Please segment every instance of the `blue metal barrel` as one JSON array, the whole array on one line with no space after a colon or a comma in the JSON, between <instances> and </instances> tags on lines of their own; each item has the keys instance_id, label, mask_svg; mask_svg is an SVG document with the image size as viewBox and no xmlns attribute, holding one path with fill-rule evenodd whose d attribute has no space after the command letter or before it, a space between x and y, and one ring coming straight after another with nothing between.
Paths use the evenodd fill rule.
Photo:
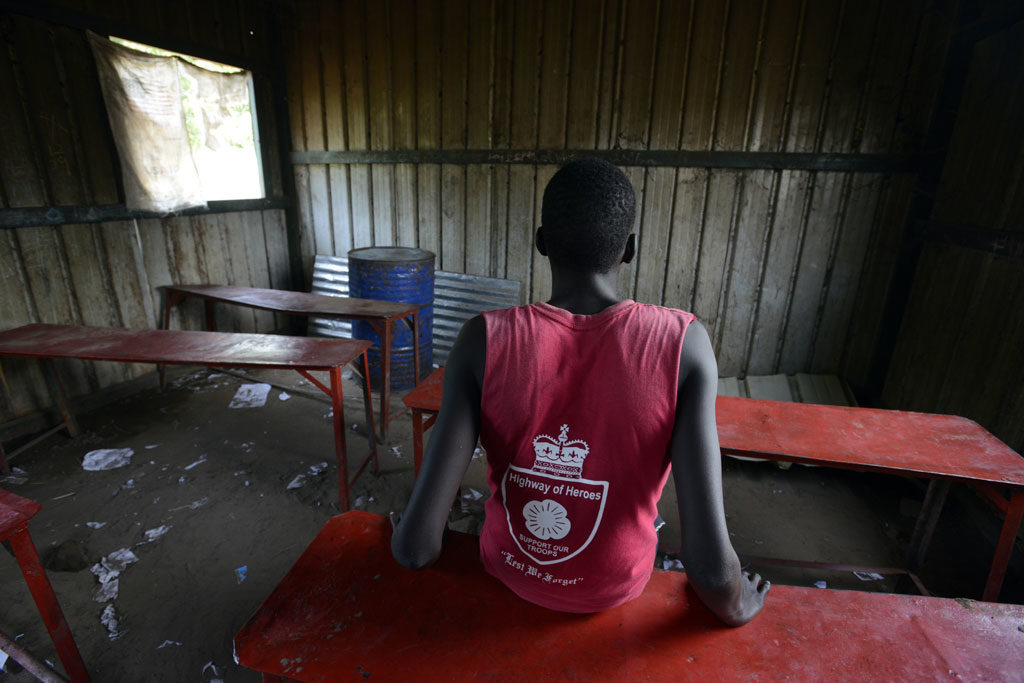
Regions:
<instances>
[{"instance_id":1,"label":"blue metal barrel","mask_svg":"<svg viewBox=\"0 0 1024 683\"><path fill-rule=\"evenodd\" d=\"M432 371L432 343L435 254L425 250L402 247L367 247L349 251L349 288L351 297L418 304L424 304L419 313L419 340L421 380ZM413 388L419 381L415 378L413 335L405 322L397 321L393 325L391 353L391 390L405 390ZM353 337L373 341L374 346L369 349L371 387L376 391L381 388L382 362L379 336L367 322L357 321L353 323Z\"/></svg>"}]
</instances>

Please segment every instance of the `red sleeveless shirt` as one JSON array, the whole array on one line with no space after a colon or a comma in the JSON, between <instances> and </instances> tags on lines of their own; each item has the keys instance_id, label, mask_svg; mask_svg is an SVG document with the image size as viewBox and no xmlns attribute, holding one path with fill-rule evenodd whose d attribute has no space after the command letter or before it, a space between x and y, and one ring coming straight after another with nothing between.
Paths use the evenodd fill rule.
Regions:
<instances>
[{"instance_id":1,"label":"red sleeveless shirt","mask_svg":"<svg viewBox=\"0 0 1024 683\"><path fill-rule=\"evenodd\" d=\"M691 313L626 300L590 316L575 315L545 303L483 313L487 332L486 367L481 400L481 442L487 453L490 492L479 545L484 568L525 600L553 609L572 612L595 612L629 601L640 594L651 574L657 541L654 525L656 506L670 468L669 444L674 424L680 354L685 330L694 317Z\"/></svg>"}]
</instances>

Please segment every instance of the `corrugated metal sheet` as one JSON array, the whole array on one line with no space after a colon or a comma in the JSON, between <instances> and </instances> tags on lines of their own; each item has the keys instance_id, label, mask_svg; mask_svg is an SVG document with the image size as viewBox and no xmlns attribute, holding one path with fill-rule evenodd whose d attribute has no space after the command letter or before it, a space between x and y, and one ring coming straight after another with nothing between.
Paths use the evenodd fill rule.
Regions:
<instances>
[{"instance_id":1,"label":"corrugated metal sheet","mask_svg":"<svg viewBox=\"0 0 1024 683\"><path fill-rule=\"evenodd\" d=\"M520 296L520 286L519 282L435 270L434 296L433 361L435 365L444 365L450 350L463 324L472 317L484 311L510 307L518 304ZM348 259L344 257L316 255L313 276L312 292L338 296L348 296ZM351 322L317 318L311 318L309 332L321 336L351 338Z\"/></svg>"},{"instance_id":2,"label":"corrugated metal sheet","mask_svg":"<svg viewBox=\"0 0 1024 683\"><path fill-rule=\"evenodd\" d=\"M849 2L784 0L758 2L621 0L599 3L403 0L298 3L286 29L292 147L297 151L357 150L677 150L852 154L915 153L941 74L950 28L945 3L930 0ZM912 174L709 168L625 167L638 195L639 256L621 273L620 294L647 302L692 310L712 331L722 374L839 373L856 386L866 373L913 183ZM436 252L440 270L518 281L522 302L544 300L551 292L546 260L532 249L543 190L553 165L401 163L298 164L295 168L307 279L311 276L314 254L344 255L351 247L399 244Z\"/></svg>"}]
</instances>

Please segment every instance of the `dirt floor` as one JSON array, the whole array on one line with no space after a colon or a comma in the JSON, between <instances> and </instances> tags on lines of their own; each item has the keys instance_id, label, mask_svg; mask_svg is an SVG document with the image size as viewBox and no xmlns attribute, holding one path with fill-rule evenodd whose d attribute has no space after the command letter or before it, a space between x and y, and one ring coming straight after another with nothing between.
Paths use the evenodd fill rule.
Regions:
<instances>
[{"instance_id":1,"label":"dirt floor","mask_svg":"<svg viewBox=\"0 0 1024 683\"><path fill-rule=\"evenodd\" d=\"M8 480L0 486L43 504L29 531L50 566L49 575L87 666L96 681L255 681L259 677L233 663L232 637L265 598L329 517L338 513L337 475L329 405L307 381L292 373L272 372L246 378L205 370L179 375L165 392L152 388L79 418L83 431L77 438L55 435L15 459L24 480ZM921 484L899 478L797 466L785 471L770 463L724 460L725 495L733 543L742 558L765 556L887 567L900 566L924 490ZM954 487L920 577L934 593L949 597L979 597L1000 521L966 489ZM354 507L378 513L402 510L413 483L410 419L402 414L394 419L390 441L381 451L381 474L365 473L352 492ZM39 656L56 662L55 653L14 560L0 552L0 629ZM747 563L777 583L860 590L914 592L906 578L858 576L851 571L796 569ZM474 459L462 489L462 512L453 514L452 527L474 533L482 521L479 496L486 495L483 459ZM367 447L362 399L355 383L345 384L350 460L353 470ZM98 595L101 584L90 567L123 548L138 558L119 573L116 597ZM131 461L115 469L88 471L82 468L86 454L99 449L132 449ZM662 546L670 553L678 547L678 519L671 484L662 499ZM229 408L240 386L261 381L275 383L262 407ZM1003 602L1024 602L1019 550L1002 594ZM25 672L0 675L0 681L16 683L33 679ZM672 554L659 553L657 567L674 566ZM115 615L116 626L101 622L104 612ZM396 398L391 411L399 413L403 404Z\"/></svg>"}]
</instances>

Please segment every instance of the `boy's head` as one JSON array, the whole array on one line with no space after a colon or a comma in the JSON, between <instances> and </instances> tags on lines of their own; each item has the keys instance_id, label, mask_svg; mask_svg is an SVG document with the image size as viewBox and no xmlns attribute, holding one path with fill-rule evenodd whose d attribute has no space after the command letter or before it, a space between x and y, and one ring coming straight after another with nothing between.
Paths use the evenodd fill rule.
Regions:
<instances>
[{"instance_id":1,"label":"boy's head","mask_svg":"<svg viewBox=\"0 0 1024 683\"><path fill-rule=\"evenodd\" d=\"M587 158L571 162L563 167L551 178L544 192L542 210L543 252L548 255L553 265L580 270L606 273L619 263L632 228L635 214L635 194L631 184L622 171L612 164L599 159Z\"/></svg>"}]
</instances>

